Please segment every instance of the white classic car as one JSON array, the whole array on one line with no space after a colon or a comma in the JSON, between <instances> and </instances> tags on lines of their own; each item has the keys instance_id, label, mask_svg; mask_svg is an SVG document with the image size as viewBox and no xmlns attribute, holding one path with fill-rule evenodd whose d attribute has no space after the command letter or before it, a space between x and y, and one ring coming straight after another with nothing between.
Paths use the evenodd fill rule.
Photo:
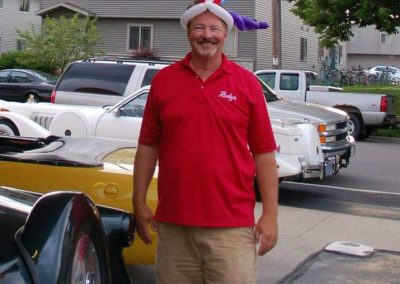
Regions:
<instances>
[{"instance_id":1,"label":"white classic car","mask_svg":"<svg viewBox=\"0 0 400 284\"><path fill-rule=\"evenodd\" d=\"M35 104L0 101L0 135L13 135L43 137L50 135L83 137L87 136L96 137L103 137L124 140L137 141L139 134L143 113L149 90L148 86L142 88L113 106L103 107L94 106L60 105L48 103L39 103ZM314 125L308 122L294 122L289 119L284 120L271 118L274 135L278 145L276 154L279 178L321 178L325 175L330 175L334 173L333 168L324 167L324 158L318 133Z\"/></svg>"}]
</instances>

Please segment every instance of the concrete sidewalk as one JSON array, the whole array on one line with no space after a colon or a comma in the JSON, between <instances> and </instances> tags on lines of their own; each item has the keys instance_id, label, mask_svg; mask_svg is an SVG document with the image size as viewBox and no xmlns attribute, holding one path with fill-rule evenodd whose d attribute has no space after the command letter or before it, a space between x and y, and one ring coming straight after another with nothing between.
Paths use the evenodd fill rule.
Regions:
<instances>
[{"instance_id":1,"label":"concrete sidewalk","mask_svg":"<svg viewBox=\"0 0 400 284\"><path fill-rule=\"evenodd\" d=\"M257 284L273 284L280 280L294 269L299 264L309 256L319 251L331 242L338 241L346 241L360 243L378 249L382 249L394 251L400 251L400 221L394 220L345 214L286 206L279 206L279 238L277 246L271 251L265 255L258 258L257 279ZM155 284L154 265L146 266L130 266L128 270L133 283ZM257 219L261 211L261 204L258 201L254 212Z\"/></svg>"},{"instance_id":2,"label":"concrete sidewalk","mask_svg":"<svg viewBox=\"0 0 400 284\"><path fill-rule=\"evenodd\" d=\"M279 206L279 238L277 246L271 251L264 256L258 258L257 284L266 284L275 283L294 269L300 263L310 255L322 249L328 244L335 241L346 241L359 243L379 249L400 251L400 221L379 218L367 217L299 208L284 206ZM261 207L258 202L255 212L256 218L260 213Z\"/></svg>"}]
</instances>

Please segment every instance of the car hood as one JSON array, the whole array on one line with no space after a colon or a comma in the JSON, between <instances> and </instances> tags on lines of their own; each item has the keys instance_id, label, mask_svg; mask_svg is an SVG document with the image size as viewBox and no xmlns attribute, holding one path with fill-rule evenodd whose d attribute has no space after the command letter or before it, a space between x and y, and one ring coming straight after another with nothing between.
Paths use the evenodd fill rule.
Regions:
<instances>
[{"instance_id":1,"label":"car hood","mask_svg":"<svg viewBox=\"0 0 400 284\"><path fill-rule=\"evenodd\" d=\"M328 107L315 104L295 101L291 101L282 99L277 101L269 102L268 104L268 108L271 118L284 119L282 120L289 119L310 120L311 122L326 123L335 123L339 121L343 121L347 119L347 114L340 110Z\"/></svg>"}]
</instances>

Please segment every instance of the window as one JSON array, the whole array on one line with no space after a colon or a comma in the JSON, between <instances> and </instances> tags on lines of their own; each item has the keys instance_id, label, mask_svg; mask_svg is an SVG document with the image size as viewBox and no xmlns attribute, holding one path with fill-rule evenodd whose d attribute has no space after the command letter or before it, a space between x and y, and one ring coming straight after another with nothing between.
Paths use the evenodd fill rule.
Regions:
<instances>
[{"instance_id":1,"label":"window","mask_svg":"<svg viewBox=\"0 0 400 284\"><path fill-rule=\"evenodd\" d=\"M381 33L380 35L381 39L381 43L391 43L391 35L390 35L386 33Z\"/></svg>"},{"instance_id":2,"label":"window","mask_svg":"<svg viewBox=\"0 0 400 284\"><path fill-rule=\"evenodd\" d=\"M20 0L20 6L19 10L24 12L28 12L29 10L29 8L30 0Z\"/></svg>"},{"instance_id":3,"label":"window","mask_svg":"<svg viewBox=\"0 0 400 284\"><path fill-rule=\"evenodd\" d=\"M3 0L0 0L0 8L3 8Z\"/></svg>"},{"instance_id":4,"label":"window","mask_svg":"<svg viewBox=\"0 0 400 284\"><path fill-rule=\"evenodd\" d=\"M276 73L274 72L272 73L264 73L256 75L263 81L263 82L267 84L270 88L275 89L275 83Z\"/></svg>"},{"instance_id":5,"label":"window","mask_svg":"<svg viewBox=\"0 0 400 284\"><path fill-rule=\"evenodd\" d=\"M13 73L12 71L9 81L11 83L29 83L33 81L33 76L30 75L23 72L15 71Z\"/></svg>"},{"instance_id":6,"label":"window","mask_svg":"<svg viewBox=\"0 0 400 284\"><path fill-rule=\"evenodd\" d=\"M136 51L151 50L152 48L152 26L138 25L129 25L128 28L128 50L132 51Z\"/></svg>"},{"instance_id":7,"label":"window","mask_svg":"<svg viewBox=\"0 0 400 284\"><path fill-rule=\"evenodd\" d=\"M0 83L3 83L8 81L8 77L10 73L10 71L1 71L0 74Z\"/></svg>"},{"instance_id":8,"label":"window","mask_svg":"<svg viewBox=\"0 0 400 284\"><path fill-rule=\"evenodd\" d=\"M300 60L302 61L306 61L307 59L307 39L305 38L300 38Z\"/></svg>"},{"instance_id":9,"label":"window","mask_svg":"<svg viewBox=\"0 0 400 284\"><path fill-rule=\"evenodd\" d=\"M58 91L87 93L93 93L107 95L123 96L128 82L135 67L135 65L129 64L117 64L97 63L95 64L86 62L72 63L69 68L65 72L62 78L58 84Z\"/></svg>"},{"instance_id":10,"label":"window","mask_svg":"<svg viewBox=\"0 0 400 284\"><path fill-rule=\"evenodd\" d=\"M143 117L145 107L148 95L148 93L145 93L137 97L121 107L119 111L120 116L139 117Z\"/></svg>"},{"instance_id":11,"label":"window","mask_svg":"<svg viewBox=\"0 0 400 284\"><path fill-rule=\"evenodd\" d=\"M283 90L289 90L293 91L294 90L298 90L299 84L299 75L297 74L281 74L280 79L280 89Z\"/></svg>"},{"instance_id":12,"label":"window","mask_svg":"<svg viewBox=\"0 0 400 284\"><path fill-rule=\"evenodd\" d=\"M141 87L145 86L150 85L152 80L156 74L157 72L158 74L159 69L148 69L145 74Z\"/></svg>"},{"instance_id":13,"label":"window","mask_svg":"<svg viewBox=\"0 0 400 284\"><path fill-rule=\"evenodd\" d=\"M325 59L325 53L324 55L325 51L324 53L325 50L323 46L322 47L320 43L318 43L318 60L319 62L323 62Z\"/></svg>"},{"instance_id":14,"label":"window","mask_svg":"<svg viewBox=\"0 0 400 284\"><path fill-rule=\"evenodd\" d=\"M230 55L237 56L237 46L238 32L236 28L233 28L229 30L227 36L224 46L223 50L225 54Z\"/></svg>"},{"instance_id":15,"label":"window","mask_svg":"<svg viewBox=\"0 0 400 284\"><path fill-rule=\"evenodd\" d=\"M22 39L17 39L17 50L24 50L26 47L26 41Z\"/></svg>"}]
</instances>

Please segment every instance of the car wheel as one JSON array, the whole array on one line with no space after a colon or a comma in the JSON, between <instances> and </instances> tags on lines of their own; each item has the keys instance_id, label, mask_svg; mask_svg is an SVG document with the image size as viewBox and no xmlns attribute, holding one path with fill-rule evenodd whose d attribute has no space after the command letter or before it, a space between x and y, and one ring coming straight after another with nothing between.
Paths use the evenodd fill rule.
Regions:
<instances>
[{"instance_id":1,"label":"car wheel","mask_svg":"<svg viewBox=\"0 0 400 284\"><path fill-rule=\"evenodd\" d=\"M0 119L0 136L19 136L20 134L18 130L18 129L14 123L8 120L4 119Z\"/></svg>"},{"instance_id":2,"label":"car wheel","mask_svg":"<svg viewBox=\"0 0 400 284\"><path fill-rule=\"evenodd\" d=\"M38 96L32 93L29 93L25 98L24 102L29 103L38 103L40 101Z\"/></svg>"},{"instance_id":3,"label":"car wheel","mask_svg":"<svg viewBox=\"0 0 400 284\"><path fill-rule=\"evenodd\" d=\"M87 234L82 234L78 239L75 247L72 267L71 278L71 283L101 283L101 275L99 255L98 251L91 237Z\"/></svg>"},{"instance_id":4,"label":"car wheel","mask_svg":"<svg viewBox=\"0 0 400 284\"><path fill-rule=\"evenodd\" d=\"M400 78L396 77L392 79L391 82L392 84L399 85L400 83Z\"/></svg>"},{"instance_id":5,"label":"car wheel","mask_svg":"<svg viewBox=\"0 0 400 284\"><path fill-rule=\"evenodd\" d=\"M356 141L357 140L361 137L360 136L362 131L362 125L359 118L356 114L352 113L349 113L349 135L352 135Z\"/></svg>"}]
</instances>

